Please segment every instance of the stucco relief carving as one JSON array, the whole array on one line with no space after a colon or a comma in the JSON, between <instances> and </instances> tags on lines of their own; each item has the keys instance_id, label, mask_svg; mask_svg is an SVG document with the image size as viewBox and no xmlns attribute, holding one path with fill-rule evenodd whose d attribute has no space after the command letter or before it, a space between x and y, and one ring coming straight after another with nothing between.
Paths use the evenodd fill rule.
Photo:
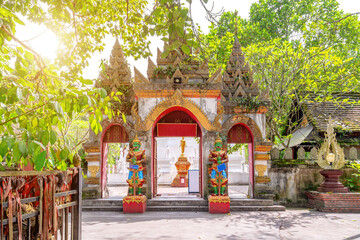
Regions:
<instances>
[{"instance_id":1,"label":"stucco relief carving","mask_svg":"<svg viewBox=\"0 0 360 240\"><path fill-rule=\"evenodd\" d=\"M136 102L132 107L132 115L134 119L134 127L136 131L148 131L152 127L154 122L159 115L167 109L178 106L183 107L189 110L198 119L202 126L208 131L220 131L221 127L221 123L224 111L224 109L220 102L218 103L217 110L217 115L212 123L204 112L199 106L189 99L183 97L181 90L177 89L171 97L165 99L155 106L149 113L146 117L144 121L142 121L138 113L138 107Z\"/></svg>"},{"instance_id":2,"label":"stucco relief carving","mask_svg":"<svg viewBox=\"0 0 360 240\"><path fill-rule=\"evenodd\" d=\"M244 124L249 127L254 136L254 141L257 142L262 141L262 135L260 129L254 120L253 120L249 117L242 115L235 115L230 118L223 124L222 128L222 132L224 132L227 134L234 125L240 123Z\"/></svg>"},{"instance_id":3,"label":"stucco relief carving","mask_svg":"<svg viewBox=\"0 0 360 240\"><path fill-rule=\"evenodd\" d=\"M267 169L267 165L255 165L255 168L258 173L258 177L264 177L265 172Z\"/></svg>"},{"instance_id":4,"label":"stucco relief carving","mask_svg":"<svg viewBox=\"0 0 360 240\"><path fill-rule=\"evenodd\" d=\"M100 169L100 168L99 166L95 166L91 165L92 166L88 166L88 170L90 173L92 178L95 178Z\"/></svg>"}]
</instances>

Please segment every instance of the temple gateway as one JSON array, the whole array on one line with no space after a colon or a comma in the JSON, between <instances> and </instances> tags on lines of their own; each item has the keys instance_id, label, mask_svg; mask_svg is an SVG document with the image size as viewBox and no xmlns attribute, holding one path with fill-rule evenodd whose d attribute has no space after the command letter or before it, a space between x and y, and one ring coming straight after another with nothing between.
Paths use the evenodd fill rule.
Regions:
<instances>
[{"instance_id":1,"label":"temple gateway","mask_svg":"<svg viewBox=\"0 0 360 240\"><path fill-rule=\"evenodd\" d=\"M145 195L148 200L164 194L161 189L164 183L175 188L186 187L184 193L189 194L194 193L197 197L205 199L212 194L217 194L212 186L210 169L213 163L209 159L209 152L214 149L215 140L221 138L222 150L232 146L240 146L229 155L229 161L225 163L222 171L229 181L222 194L228 194L233 185L246 185L245 198L274 198L268 175L270 152L272 145L266 138L265 114L267 110L267 93L260 94L257 83L253 79L249 64L245 60L239 41L236 37L226 69L219 69L210 76L207 62L199 62L192 59L180 49L171 51L166 58L161 58L162 50L157 50L156 64L148 57L147 77L134 68L134 76L132 76L118 40L112 50L109 63L96 81L96 87L106 88L108 94L119 91L125 94L120 95L122 102L115 107L125 114L125 119L121 116L110 119L105 119L102 123L102 132L96 135L92 131L89 142L84 145L87 153L88 172L83 195L89 198L107 197L109 193L108 184L115 179L111 176L118 172L119 174L115 181L119 186L126 184L129 164L125 159L129 149L133 149L132 143L136 137L144 154L141 175L143 179L140 194ZM124 160L121 166L116 164L109 171L108 156L109 150L113 143L124 144L119 158ZM245 99L250 102L255 97L263 103L253 108L241 104L235 99ZM186 174L187 169L194 172L191 176ZM181 160L180 155L186 159Z\"/></svg>"}]
</instances>

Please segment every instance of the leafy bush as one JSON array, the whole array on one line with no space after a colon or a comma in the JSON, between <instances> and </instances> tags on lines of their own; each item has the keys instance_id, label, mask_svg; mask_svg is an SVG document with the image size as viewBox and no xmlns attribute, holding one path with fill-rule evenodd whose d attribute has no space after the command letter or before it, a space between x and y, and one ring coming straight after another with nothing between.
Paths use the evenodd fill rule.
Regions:
<instances>
[{"instance_id":1,"label":"leafy bush","mask_svg":"<svg viewBox=\"0 0 360 240\"><path fill-rule=\"evenodd\" d=\"M344 185L348 187L350 191L355 192L359 192L360 190L360 163L356 162L358 161L354 161L350 163L350 167L358 171L354 173L349 178L345 178L344 183Z\"/></svg>"}]
</instances>

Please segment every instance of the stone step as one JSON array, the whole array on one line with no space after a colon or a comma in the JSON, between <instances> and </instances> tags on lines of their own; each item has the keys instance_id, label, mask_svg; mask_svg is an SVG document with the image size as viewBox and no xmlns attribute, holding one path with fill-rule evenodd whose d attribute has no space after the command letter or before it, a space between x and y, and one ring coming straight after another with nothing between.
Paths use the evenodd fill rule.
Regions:
<instances>
[{"instance_id":1,"label":"stone step","mask_svg":"<svg viewBox=\"0 0 360 240\"><path fill-rule=\"evenodd\" d=\"M234 206L230 205L230 211L236 212L237 211L285 211L286 209L285 207L280 205L264 206Z\"/></svg>"},{"instance_id":2,"label":"stone step","mask_svg":"<svg viewBox=\"0 0 360 240\"><path fill-rule=\"evenodd\" d=\"M208 210L208 206L147 206L146 212L147 211L158 211L177 212L181 211L182 212L207 212ZM231 204L230 209L231 212L244 211L285 211L285 207L283 206L278 205L268 206L232 206ZM106 206L83 206L82 210L85 211L105 211L118 212L122 212L123 208L122 207Z\"/></svg>"},{"instance_id":3,"label":"stone step","mask_svg":"<svg viewBox=\"0 0 360 240\"><path fill-rule=\"evenodd\" d=\"M93 200L83 200L83 206L115 206L113 207L121 206L122 208L123 202L122 204L122 199L97 199Z\"/></svg>"},{"instance_id":4,"label":"stone step","mask_svg":"<svg viewBox=\"0 0 360 240\"><path fill-rule=\"evenodd\" d=\"M121 206L84 206L82 207L82 211L105 211L118 212L122 212L123 210L122 204Z\"/></svg>"},{"instance_id":5,"label":"stone step","mask_svg":"<svg viewBox=\"0 0 360 240\"><path fill-rule=\"evenodd\" d=\"M147 206L208 206L208 201L203 199L195 200L164 200L152 199L147 201Z\"/></svg>"},{"instance_id":6,"label":"stone step","mask_svg":"<svg viewBox=\"0 0 360 240\"><path fill-rule=\"evenodd\" d=\"M156 198L147 200L147 211L181 211L208 212L208 201L204 199L198 198L194 199L182 198ZM230 207L231 211L285 211L285 207L278 205L273 205L273 200L267 199L257 199L235 198L231 198ZM109 211L122 212L123 207L122 204L122 199L118 198L119 199L103 199L87 200L83 200L83 211Z\"/></svg>"},{"instance_id":7,"label":"stone step","mask_svg":"<svg viewBox=\"0 0 360 240\"><path fill-rule=\"evenodd\" d=\"M273 204L273 200L267 199L236 199L230 198L230 202L231 206L272 206Z\"/></svg>"},{"instance_id":8,"label":"stone step","mask_svg":"<svg viewBox=\"0 0 360 240\"><path fill-rule=\"evenodd\" d=\"M257 197L259 199L272 199L270 200L274 199L275 195L276 194L272 194L265 193L261 194L258 194Z\"/></svg>"},{"instance_id":9,"label":"stone step","mask_svg":"<svg viewBox=\"0 0 360 240\"><path fill-rule=\"evenodd\" d=\"M179 206L173 205L175 206L147 206L146 211L158 211L175 212L207 212L208 210L208 206Z\"/></svg>"},{"instance_id":10,"label":"stone step","mask_svg":"<svg viewBox=\"0 0 360 240\"><path fill-rule=\"evenodd\" d=\"M208 201L203 199L184 200L170 199L160 199L154 198L156 199L151 199L147 201L147 206L208 206ZM273 200L267 199L256 199L236 198L231 198L231 205L234 206L269 206L273 205ZM105 199L98 199L96 200L83 200L83 206L114 206L114 207L118 206L122 206L122 200L120 199L115 200Z\"/></svg>"}]
</instances>

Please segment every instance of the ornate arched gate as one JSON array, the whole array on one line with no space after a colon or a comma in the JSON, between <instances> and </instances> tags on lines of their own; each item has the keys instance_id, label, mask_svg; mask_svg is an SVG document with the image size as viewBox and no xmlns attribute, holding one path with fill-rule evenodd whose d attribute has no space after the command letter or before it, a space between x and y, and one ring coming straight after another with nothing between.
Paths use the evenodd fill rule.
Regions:
<instances>
[{"instance_id":1,"label":"ornate arched gate","mask_svg":"<svg viewBox=\"0 0 360 240\"><path fill-rule=\"evenodd\" d=\"M251 197L253 197L254 187L254 138L252 133L249 127L242 123L238 123L234 125L233 125L229 131L227 137L227 142L228 144L232 143L237 144L248 144L249 175L250 193Z\"/></svg>"},{"instance_id":2,"label":"ornate arched gate","mask_svg":"<svg viewBox=\"0 0 360 240\"><path fill-rule=\"evenodd\" d=\"M152 190L153 196L157 196L157 145L155 139L157 137L199 137L200 140L199 143L200 148L199 153L199 168L200 172L199 187L201 195L203 194L202 181L203 172L202 170L203 166L202 153L202 131L200 123L191 111L183 107L176 106L167 109L161 114L158 117L154 122L152 129L152 161L151 165L152 169L151 173L152 185Z\"/></svg>"},{"instance_id":3,"label":"ornate arched gate","mask_svg":"<svg viewBox=\"0 0 360 240\"><path fill-rule=\"evenodd\" d=\"M127 143L129 142L129 138L128 134L123 126L119 124L114 123L107 126L107 127L103 132L101 139L101 173L100 171L101 177L100 175L101 183L101 188L102 196L104 197L107 180L107 166L108 144L111 143Z\"/></svg>"}]
</instances>

